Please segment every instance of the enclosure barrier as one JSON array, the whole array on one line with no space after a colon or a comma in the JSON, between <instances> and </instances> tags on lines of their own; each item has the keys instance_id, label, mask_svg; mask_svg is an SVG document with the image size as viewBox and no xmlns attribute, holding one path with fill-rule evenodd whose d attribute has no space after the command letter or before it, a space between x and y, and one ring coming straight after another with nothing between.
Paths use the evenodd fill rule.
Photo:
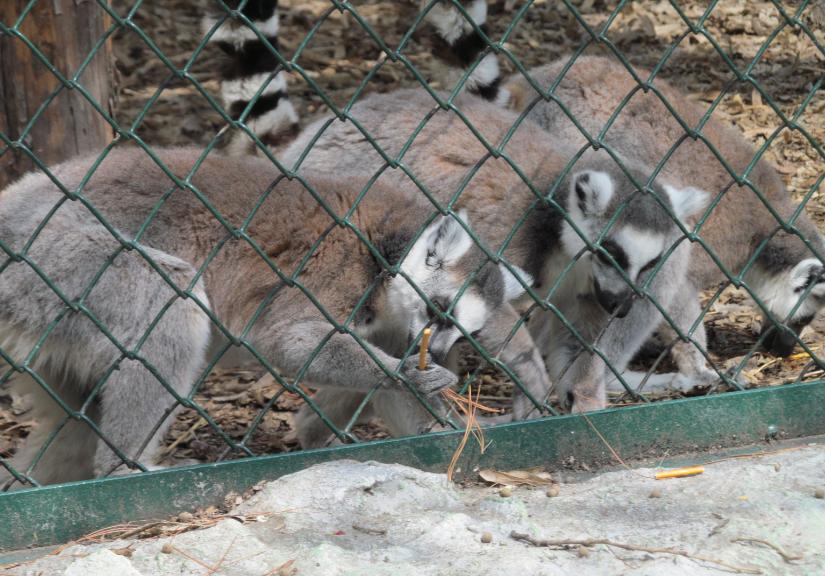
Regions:
<instances>
[{"instance_id":1,"label":"enclosure barrier","mask_svg":"<svg viewBox=\"0 0 825 576\"><path fill-rule=\"evenodd\" d=\"M79 300L68 299L26 252L46 224L45 220L22 250L15 250L0 237L0 275L11 266L30 266L66 305L22 359L0 348L0 386L19 374L31 376L66 413L61 425L53 431L28 469L14 469L9 454L0 453L0 464L15 481L31 489L0 495L0 550L66 540L103 525L161 515L219 500L225 493L331 458L379 459L402 462L442 471L454 452L461 430L363 444L351 430L378 387L370 392L344 428L336 427L301 386L301 375L328 341L323 339L296 378L284 377L245 338L266 305L264 300L243 331L232 333L194 292L195 283L225 244L215 246L188 287L180 290L151 257L140 240L159 210L154 210L135 237L123 237L84 195L84 185L114 147L128 142L143 149L168 175L172 187L190 192L194 202L202 202L226 230L226 241L247 242L286 285L301 289L331 324L330 333L345 332L365 344L351 329L356 310L340 324L302 284L300 275L311 254L289 275L257 247L244 225L234 228L192 183L193 175L226 134L216 134L186 178L176 177L137 132L148 112L174 78L188 81L233 130L243 131L282 173L301 182L338 225L355 233L389 274L405 276L398 263L390 265L351 219L357 204L343 218L336 215L294 166L284 166L246 123L253 106L279 70L275 69L240 116L233 119L190 71L211 37L231 17L251 28L284 67L313 88L336 118L353 122L386 162L385 168L404 171L433 204L433 216L446 213L457 219L454 208L464 188L457 190L449 202L441 206L405 163L404 152L393 158L349 114L369 82L388 61L401 63L433 99L433 110L444 109L462 119L494 158L502 158L526 179L502 142L487 142L455 102L470 74L487 53L494 52L511 63L544 98L566 107L553 93L562 79L541 87L505 45L534 2L527 0L515 13L505 33L497 40L473 23L488 46L448 95L433 90L405 53L405 48L437 0L428 2L397 47L390 47L351 3L334 0L290 58L276 50L243 12L246 2L235 8L217 0L225 14L209 31L183 67L177 68L133 19L143 1L137 0L127 14L119 14L104 0L96 2L111 22L78 70L65 74L52 65L35 40L20 30L38 2L31 0L15 21L0 22L0 33L26 45L60 84L17 135L0 133L1 155L13 151L24 154L64 192L62 202L81 202L120 243ZM808 369L823 367L815 350L799 342L812 360L792 384L778 388L719 394L654 404L615 373L637 405L582 416L561 416L548 397L531 399L542 412L554 418L504 425L488 431L489 448L482 455L476 446L469 446L461 459L461 472L470 473L477 465L503 467L562 463L573 455L578 462L603 465L613 463L612 449L629 459L685 450L745 444L775 437L794 437L825 433L825 382L800 383ZM90 310L83 301L117 256L127 250L140 254L180 298L194 301L228 342L206 366L189 394L181 397L141 354L140 345L128 350ZM180 404L197 412L226 444L223 456L260 457L149 473L142 464L105 437L90 414L95 399L121 361L127 359L141 361ZM641 78L608 34L611 24L628 3L622 0L599 29L589 26L573 2L563 1L587 35L563 72L593 43L600 44L628 70L643 91L653 92L675 113L653 81L680 43L694 34L708 40L735 78L711 104L698 126L677 118L688 138L703 139L702 128L736 82L749 83L780 120L743 174L737 174L717 151L720 161L736 182L749 187L767 205L767 198L747 179L750 171L783 129L801 133L822 160L824 147L798 121L822 85L823 77L813 84L795 114L788 117L752 74L771 42L782 30L793 27L825 55L825 51L803 16L811 0L800 1L792 12L778 0L772 1L781 19L749 65L740 69L705 26L718 2L712 1L698 21L687 17L677 1L670 2L685 25L648 78ZM80 94L109 125L115 134L77 189L66 188L27 142L32 128L51 101L66 90ZM161 84L131 125L121 126L81 82L84 71L120 27L136 33L169 70L169 82ZM33 368L43 343L62 320L72 314L86 315L122 353L76 411L62 400L59 392ZM194 398L220 359L233 345L248 349L281 386L238 441L228 434ZM305 49L335 11L346 12L380 48L383 54L344 107L338 107L298 60ZM79 420L94 430L129 467L145 473L51 487L40 487L35 478L37 463L65 425ZM248 444L268 411L286 391L300 395L347 446L291 454L260 456ZM632 179L621 159L604 139L607 131L626 103L625 99L601 134L588 134L572 113L570 117L593 148L604 148ZM506 373L515 385L525 389L516 374L461 327L461 331L482 359ZM731 372L718 368L719 378L731 388L742 390L737 378L758 348L761 338ZM562 278L541 293L528 287L535 308L561 314L550 301ZM438 309L417 286L418 293L439 318L454 322L455 304L481 269L477 269L447 310ZM723 271L732 284L744 288L764 313L768 310L743 279L759 252L741 272ZM489 259L513 268L503 257L507 244L494 252L468 228L468 233ZM528 182L539 204L561 209L554 199L555 188L538 190ZM586 349L610 362L598 345L585 340L567 319L561 318ZM710 214L709 210L692 230L682 229L689 241L704 244L698 233ZM650 193L652 181L665 163L663 158L648 182L635 182L639 194ZM777 230L802 236L794 224L798 211L791 221L778 223ZM478 370L462 380L461 394L478 382ZM462 424L429 408L435 418L458 429ZM676 328L681 339L695 343L691 335L704 318L699 318L687 334ZM587 246L576 258L605 249L584 239ZM804 196L801 209L818 190L823 174ZM408 346L404 359L417 352L421 334ZM403 381L397 365L380 368ZM721 294L721 287L703 308L703 317ZM425 127L430 114L408 138L411 143ZM633 290L647 297L650 279ZM473 22L461 3L451 0L464 17ZM794 308L794 312L812 289L809 285ZM511 338L526 319L526 313L510 333ZM666 320L671 321L663 307L656 305ZM168 306L150 324L155 327ZM523 113L511 134L527 117ZM405 381L421 402L427 402ZM524 216L509 237L525 222ZM771 318L779 325L785 318Z\"/></svg>"}]
</instances>

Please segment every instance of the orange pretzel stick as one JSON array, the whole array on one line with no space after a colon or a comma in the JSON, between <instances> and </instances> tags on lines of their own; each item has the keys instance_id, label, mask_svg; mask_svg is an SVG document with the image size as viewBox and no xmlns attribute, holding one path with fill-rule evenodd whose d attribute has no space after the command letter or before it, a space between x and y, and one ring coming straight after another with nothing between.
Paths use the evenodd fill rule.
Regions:
<instances>
[{"instance_id":1,"label":"orange pretzel stick","mask_svg":"<svg viewBox=\"0 0 825 576\"><path fill-rule=\"evenodd\" d=\"M690 467L684 467L665 471L656 473L655 476L657 480L661 479L678 478L686 477L704 473L704 466L692 466Z\"/></svg>"},{"instance_id":2,"label":"orange pretzel stick","mask_svg":"<svg viewBox=\"0 0 825 576\"><path fill-rule=\"evenodd\" d=\"M418 369L423 371L427 369L427 355L429 344L430 339L432 332L432 328L426 328L423 332L420 344Z\"/></svg>"}]
</instances>

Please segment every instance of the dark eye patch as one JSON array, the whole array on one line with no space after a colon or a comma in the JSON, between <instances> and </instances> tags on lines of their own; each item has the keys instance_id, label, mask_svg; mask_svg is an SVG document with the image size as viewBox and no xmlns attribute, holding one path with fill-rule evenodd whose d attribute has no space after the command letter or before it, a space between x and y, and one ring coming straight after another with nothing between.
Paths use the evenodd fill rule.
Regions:
<instances>
[{"instance_id":1,"label":"dark eye patch","mask_svg":"<svg viewBox=\"0 0 825 576\"><path fill-rule=\"evenodd\" d=\"M662 256L661 254L656 257L643 266L640 270L640 274L648 271L655 267L661 260Z\"/></svg>"},{"instance_id":2,"label":"dark eye patch","mask_svg":"<svg viewBox=\"0 0 825 576\"><path fill-rule=\"evenodd\" d=\"M601 242L601 248L609 254L623 270L627 270L629 264L629 260L624 249L611 239L606 239ZM600 251L596 251L597 256L601 262L607 265L613 265L604 253Z\"/></svg>"},{"instance_id":3,"label":"dark eye patch","mask_svg":"<svg viewBox=\"0 0 825 576\"><path fill-rule=\"evenodd\" d=\"M448 327L453 325L453 322L447 318L441 318L428 305L427 310L428 319L442 327ZM447 311L452 301L448 297L440 296L435 296L430 299L432 303L436 308L443 313Z\"/></svg>"}]
</instances>

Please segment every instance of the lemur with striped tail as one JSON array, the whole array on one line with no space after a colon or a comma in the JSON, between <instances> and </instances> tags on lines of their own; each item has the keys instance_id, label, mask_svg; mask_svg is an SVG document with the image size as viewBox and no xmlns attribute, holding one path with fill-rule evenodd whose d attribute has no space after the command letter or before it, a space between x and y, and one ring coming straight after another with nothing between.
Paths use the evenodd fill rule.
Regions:
<instances>
[{"instance_id":1,"label":"lemur with striped tail","mask_svg":"<svg viewBox=\"0 0 825 576\"><path fill-rule=\"evenodd\" d=\"M674 306L689 264L690 248L676 222L688 226L707 200L707 194L684 184L676 185L658 177L647 194L637 188L646 185L653 171L640 163L626 161L627 173L602 151L585 153L567 173L566 166L575 153L534 123L525 121L511 134L519 116L468 94L455 103L469 123L493 146L509 137L503 150L492 154L460 117L445 110L433 110L433 99L421 89L372 95L359 101L350 111L357 124L322 118L306 128L282 154L282 160L309 180L331 172L366 185L374 178L413 197L424 195L419 185L441 204L440 210L457 195L454 208L466 209L479 237L489 251L522 268L539 283L534 289L541 297L552 290L551 303L577 331L575 335L546 338L539 350L544 354L561 403L577 412L606 406L605 384L610 369L621 372L662 319L654 303L664 307ZM532 357L526 340L519 346L508 346L502 361L515 365ZM524 418L530 411L528 399L518 395L514 401L514 418ZM405 170L389 169L374 144L393 159L400 154ZM549 385L526 390L536 398L542 400L549 390ZM544 338L543 332L534 329L531 322L528 326L534 337ZM416 184L405 174L408 169L420 181ZM520 319L513 309L511 327ZM540 198L555 189L551 200ZM361 132L361 127L371 136L372 142Z\"/></svg>"},{"instance_id":2,"label":"lemur with striped tail","mask_svg":"<svg viewBox=\"0 0 825 576\"><path fill-rule=\"evenodd\" d=\"M286 74L277 57L267 44L278 51L279 13L277 0L248 0L241 11L259 33L217 8L202 19L203 34L211 34L209 40L221 48L225 55L225 62L221 72L220 93L224 108L231 118L237 118L261 90L246 119L246 124L264 144L273 147L286 142L297 133L299 117L289 98ZM461 0L466 16L449 0L418 0L421 11L427 10L425 21L435 29L444 46L439 52L445 60L454 62L460 68L466 68L479 60L465 83L465 88L500 105L506 105L508 100L507 91L501 88L501 76L497 55L490 51L480 31L487 33L487 0ZM253 140L241 131L236 131L230 138L226 151L233 155L243 155L254 152ZM229 9L237 10L242 0L223 0Z\"/></svg>"}]
</instances>

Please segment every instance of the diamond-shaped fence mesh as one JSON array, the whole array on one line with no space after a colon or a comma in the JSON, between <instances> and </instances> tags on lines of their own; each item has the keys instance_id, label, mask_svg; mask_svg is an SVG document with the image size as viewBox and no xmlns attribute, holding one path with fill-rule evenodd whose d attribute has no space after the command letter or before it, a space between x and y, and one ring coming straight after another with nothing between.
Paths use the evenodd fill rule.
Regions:
<instances>
[{"instance_id":1,"label":"diamond-shaped fence mesh","mask_svg":"<svg viewBox=\"0 0 825 576\"><path fill-rule=\"evenodd\" d=\"M79 39L71 42L43 24L79 10L74 3L28 1L4 6L0 26L5 121L0 154L7 184L32 167L40 176L23 179L0 195L0 388L0 479L7 488L100 476L190 459L210 461L296 449L296 435L307 447L465 426L461 409L432 390L452 381L442 363L458 374L454 389L500 411L495 422L696 395L822 378L822 323L816 317L825 299L822 182L825 177L822 4L814 2L489 2L486 24L477 22L479 2L280 2L281 30L262 29L250 2L88 1ZM218 97L220 80L238 73L219 68L217 46L232 36L256 40L273 68L255 78L254 96L231 108ZM447 7L479 45L466 67L453 71L436 55L432 15ZM255 122L284 73L304 131L268 141ZM494 54L507 102L488 102L470 92ZM434 329L433 353L425 370L416 365L425 327ZM106 76L111 51L116 55L120 93L110 101ZM66 110L90 113L82 129L65 122ZM245 157L224 156L230 139L249 147ZM435 349L448 336L462 339L450 352ZM78 153L84 158L56 168L56 162Z\"/></svg>"}]
</instances>

